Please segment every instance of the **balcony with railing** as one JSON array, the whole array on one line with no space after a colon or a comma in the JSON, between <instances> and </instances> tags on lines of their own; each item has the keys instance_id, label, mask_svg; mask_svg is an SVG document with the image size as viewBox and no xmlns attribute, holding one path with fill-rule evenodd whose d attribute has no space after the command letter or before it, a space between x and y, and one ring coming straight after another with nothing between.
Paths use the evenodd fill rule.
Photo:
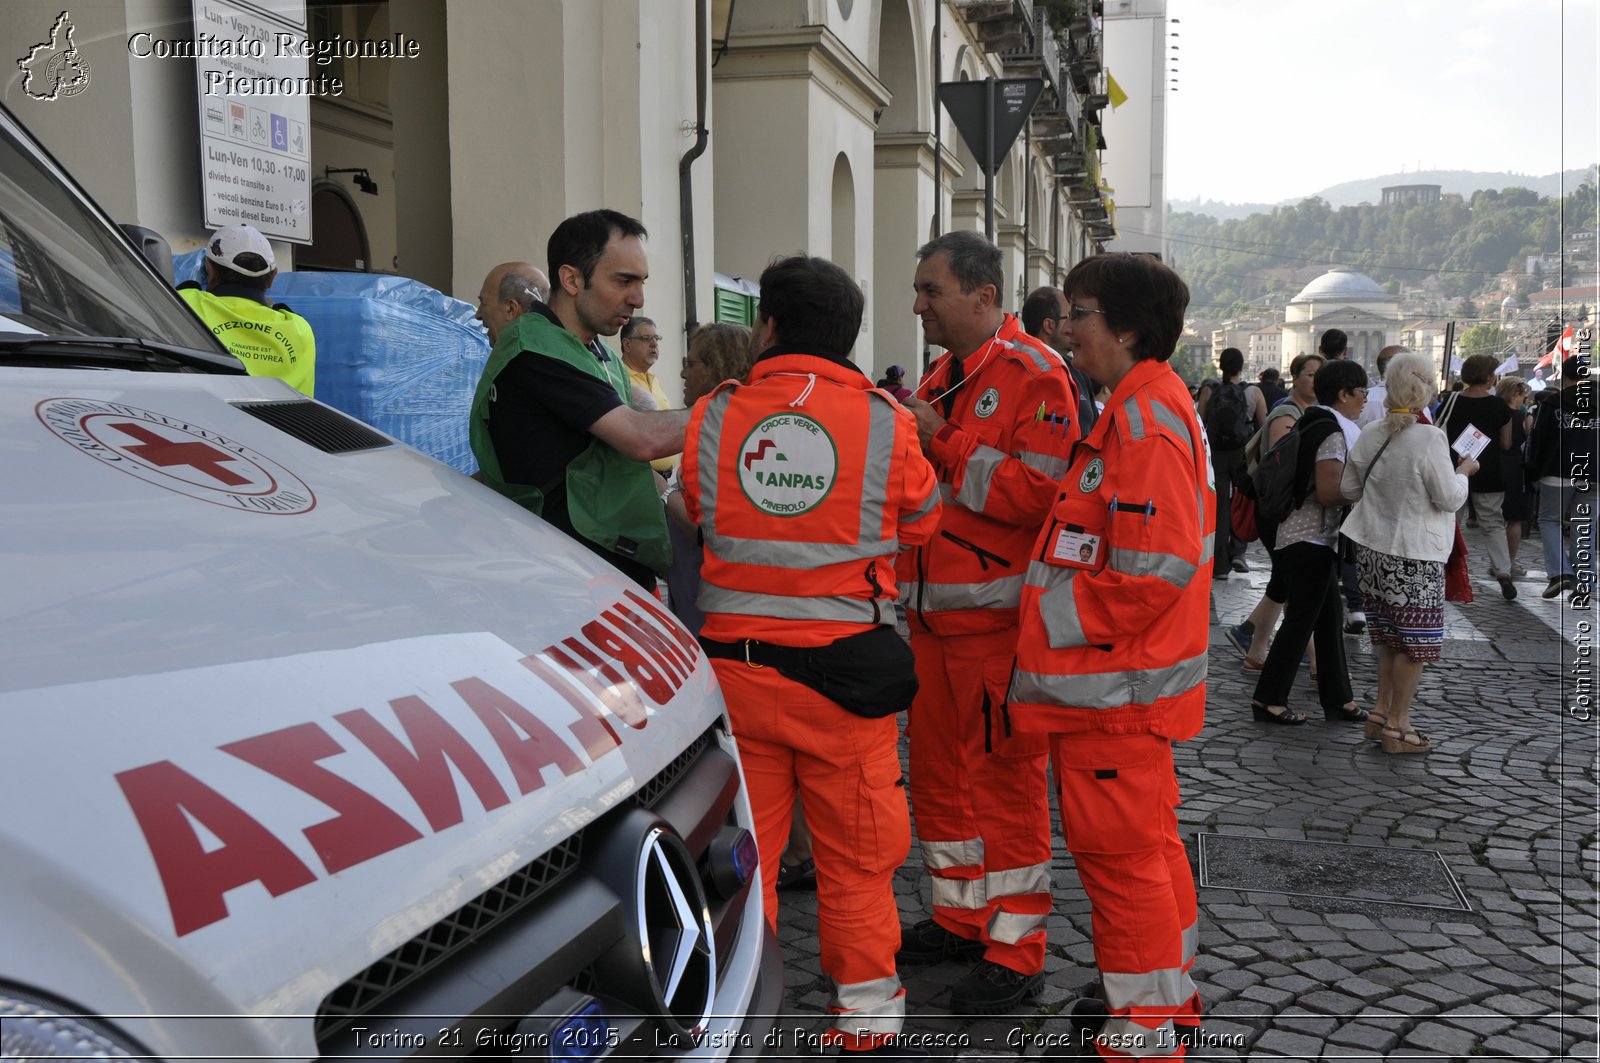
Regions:
<instances>
[{"instance_id":1,"label":"balcony with railing","mask_svg":"<svg viewBox=\"0 0 1600 1063\"><path fill-rule=\"evenodd\" d=\"M955 7L967 22L980 44L993 51L1000 52L1031 47L1035 15L1033 0L956 0Z\"/></svg>"}]
</instances>

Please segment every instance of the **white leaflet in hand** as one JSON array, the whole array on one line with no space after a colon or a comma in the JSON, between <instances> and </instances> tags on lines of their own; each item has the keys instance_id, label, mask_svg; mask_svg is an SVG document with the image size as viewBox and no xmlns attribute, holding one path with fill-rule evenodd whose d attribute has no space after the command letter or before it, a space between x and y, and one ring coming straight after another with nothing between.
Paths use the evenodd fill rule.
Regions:
<instances>
[{"instance_id":1,"label":"white leaflet in hand","mask_svg":"<svg viewBox=\"0 0 1600 1063\"><path fill-rule=\"evenodd\" d=\"M1462 457L1476 460L1490 442L1489 437L1469 423L1463 431L1452 444L1452 448Z\"/></svg>"}]
</instances>

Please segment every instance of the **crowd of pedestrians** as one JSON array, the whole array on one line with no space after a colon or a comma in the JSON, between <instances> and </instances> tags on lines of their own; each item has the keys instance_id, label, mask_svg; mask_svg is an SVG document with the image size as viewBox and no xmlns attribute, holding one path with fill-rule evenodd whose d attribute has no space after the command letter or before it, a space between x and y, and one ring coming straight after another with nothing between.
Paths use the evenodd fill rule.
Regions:
<instances>
[{"instance_id":1,"label":"crowd of pedestrians","mask_svg":"<svg viewBox=\"0 0 1600 1063\"><path fill-rule=\"evenodd\" d=\"M1594 438L1593 386L1585 359L1571 355L1561 365L1561 389L1536 394L1518 375L1497 376L1497 357L1475 354L1460 364L1458 388L1439 399L1437 367L1425 356L1392 346L1379 353L1374 382L1347 355L1345 335L1329 329L1314 355L1301 355L1292 362L1290 392L1267 412L1239 459L1212 446L1217 477L1255 500L1254 524L1273 568L1264 593L1247 618L1225 625L1224 636L1242 653L1244 670L1260 672L1250 710L1257 721L1281 725L1303 724L1308 716L1288 702L1297 666L1308 662L1324 719L1364 723L1366 735L1391 754L1426 753L1432 743L1411 724L1411 708L1424 665L1441 660L1446 600L1467 600L1470 568L1478 565L1510 601L1518 596L1516 581L1530 574L1516 556L1536 507L1548 574L1543 596L1587 606L1594 578L1592 543L1587 538L1595 494L1588 461ZM1371 709L1364 712L1351 690L1342 635L1366 633L1377 658L1378 688ZM1196 404L1203 418L1240 372L1238 351L1227 348L1219 358L1220 379L1200 388ZM1481 531L1487 560L1469 564L1460 527L1470 523ZM1287 516L1267 512L1272 482L1288 483ZM1285 461L1294 462L1293 479L1277 476Z\"/></svg>"}]
</instances>

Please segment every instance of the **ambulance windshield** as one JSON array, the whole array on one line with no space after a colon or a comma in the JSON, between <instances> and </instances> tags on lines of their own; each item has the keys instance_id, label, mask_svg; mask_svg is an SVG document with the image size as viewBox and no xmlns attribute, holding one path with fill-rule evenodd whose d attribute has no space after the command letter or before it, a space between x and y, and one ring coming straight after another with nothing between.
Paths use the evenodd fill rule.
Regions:
<instances>
[{"instance_id":1,"label":"ambulance windshield","mask_svg":"<svg viewBox=\"0 0 1600 1063\"><path fill-rule=\"evenodd\" d=\"M117 233L49 159L39 152L10 114L0 109L0 337L16 341L26 337L128 337L142 341L215 353L220 349L211 334L133 252Z\"/></svg>"}]
</instances>

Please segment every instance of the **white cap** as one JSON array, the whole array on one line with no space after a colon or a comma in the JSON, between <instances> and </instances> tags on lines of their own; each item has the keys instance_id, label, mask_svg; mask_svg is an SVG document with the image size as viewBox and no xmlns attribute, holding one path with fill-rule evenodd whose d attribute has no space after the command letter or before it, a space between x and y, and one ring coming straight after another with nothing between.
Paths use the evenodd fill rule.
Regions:
<instances>
[{"instance_id":1,"label":"white cap","mask_svg":"<svg viewBox=\"0 0 1600 1063\"><path fill-rule=\"evenodd\" d=\"M260 277L275 270L275 258L269 242L259 231L248 225L236 224L222 227L215 232L206 250L206 259L248 277Z\"/></svg>"}]
</instances>

